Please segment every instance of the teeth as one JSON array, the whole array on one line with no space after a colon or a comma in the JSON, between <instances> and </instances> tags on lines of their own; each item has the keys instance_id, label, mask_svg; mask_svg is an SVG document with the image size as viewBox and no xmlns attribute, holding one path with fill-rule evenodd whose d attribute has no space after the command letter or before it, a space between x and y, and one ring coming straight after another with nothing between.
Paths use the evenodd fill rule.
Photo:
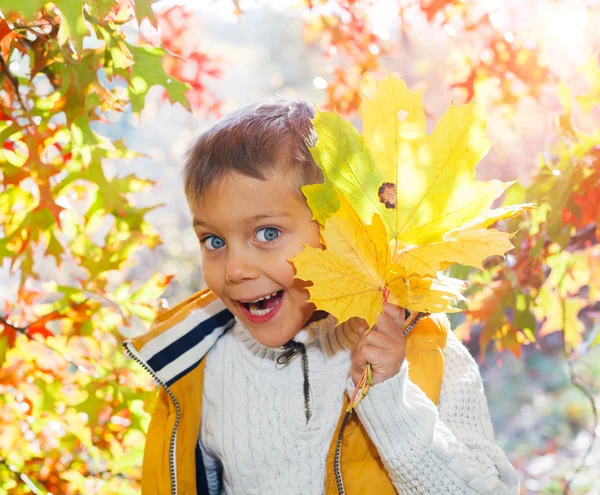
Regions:
<instances>
[{"instance_id":1,"label":"teeth","mask_svg":"<svg viewBox=\"0 0 600 495\"><path fill-rule=\"evenodd\" d=\"M276 292L275 292L271 294L260 298L253 301L247 301L248 304L256 303L262 300L267 300L276 295L278 293Z\"/></svg>"},{"instance_id":2,"label":"teeth","mask_svg":"<svg viewBox=\"0 0 600 495\"><path fill-rule=\"evenodd\" d=\"M274 310L279 304L279 303L275 306L271 308L263 309L258 309L258 301L265 299L269 299L277 294L277 291L275 293L265 296L256 300L245 304L247 310L251 315L256 316L262 316L267 314Z\"/></svg>"},{"instance_id":3,"label":"teeth","mask_svg":"<svg viewBox=\"0 0 600 495\"><path fill-rule=\"evenodd\" d=\"M266 309L262 310L258 309L254 309L250 308L249 311L252 315L256 316L260 316L265 315L271 312L274 308Z\"/></svg>"}]
</instances>

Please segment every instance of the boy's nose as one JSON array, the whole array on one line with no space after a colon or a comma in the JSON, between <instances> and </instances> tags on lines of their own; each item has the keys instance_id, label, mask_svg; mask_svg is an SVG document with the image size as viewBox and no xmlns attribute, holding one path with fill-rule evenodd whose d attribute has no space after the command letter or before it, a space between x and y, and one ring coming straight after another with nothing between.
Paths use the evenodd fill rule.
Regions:
<instances>
[{"instance_id":1,"label":"boy's nose","mask_svg":"<svg viewBox=\"0 0 600 495\"><path fill-rule=\"evenodd\" d=\"M258 270L243 259L239 257L234 258L229 258L226 269L226 281L234 283L257 278L258 274Z\"/></svg>"}]
</instances>

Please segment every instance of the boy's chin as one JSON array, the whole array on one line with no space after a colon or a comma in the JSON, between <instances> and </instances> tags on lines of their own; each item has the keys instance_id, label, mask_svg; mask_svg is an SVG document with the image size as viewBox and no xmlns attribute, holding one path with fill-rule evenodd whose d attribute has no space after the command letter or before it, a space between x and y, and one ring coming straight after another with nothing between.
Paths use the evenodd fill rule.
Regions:
<instances>
[{"instance_id":1,"label":"boy's chin","mask_svg":"<svg viewBox=\"0 0 600 495\"><path fill-rule=\"evenodd\" d=\"M296 331L282 333L278 332L275 334L268 332L264 332L248 326L248 329L254 338L258 343L262 345L270 348L275 349L279 348L294 338L301 329L299 329Z\"/></svg>"}]
</instances>

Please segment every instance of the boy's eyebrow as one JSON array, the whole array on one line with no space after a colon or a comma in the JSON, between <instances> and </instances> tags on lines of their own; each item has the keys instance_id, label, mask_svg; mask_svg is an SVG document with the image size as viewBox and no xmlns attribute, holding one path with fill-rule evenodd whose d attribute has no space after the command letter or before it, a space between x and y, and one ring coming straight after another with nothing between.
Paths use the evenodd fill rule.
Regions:
<instances>
[{"instance_id":1,"label":"boy's eyebrow","mask_svg":"<svg viewBox=\"0 0 600 495\"><path fill-rule=\"evenodd\" d=\"M291 217L291 213L283 211L278 211L274 212L267 213L254 215L243 220L244 224L249 224L257 222L261 220L270 218ZM208 227L208 225L199 219L194 219L193 224L194 227L198 225Z\"/></svg>"},{"instance_id":2,"label":"boy's eyebrow","mask_svg":"<svg viewBox=\"0 0 600 495\"><path fill-rule=\"evenodd\" d=\"M282 211L271 212L262 214L258 214L251 217L245 218L244 223L248 224L257 222L261 220L271 218L289 217L293 216L290 213Z\"/></svg>"}]
</instances>

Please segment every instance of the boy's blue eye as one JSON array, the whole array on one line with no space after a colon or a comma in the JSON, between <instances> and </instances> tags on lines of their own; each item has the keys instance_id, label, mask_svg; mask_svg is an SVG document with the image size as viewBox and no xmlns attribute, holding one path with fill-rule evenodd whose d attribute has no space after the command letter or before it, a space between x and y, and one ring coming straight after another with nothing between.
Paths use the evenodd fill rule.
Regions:
<instances>
[{"instance_id":1,"label":"boy's blue eye","mask_svg":"<svg viewBox=\"0 0 600 495\"><path fill-rule=\"evenodd\" d=\"M204 238L201 241L208 250L216 250L222 248L225 244L225 242L220 238L216 236L208 236Z\"/></svg>"},{"instance_id":2,"label":"boy's blue eye","mask_svg":"<svg viewBox=\"0 0 600 495\"><path fill-rule=\"evenodd\" d=\"M259 242L271 242L277 239L280 235L279 229L272 227L265 227L257 230L256 233L256 237Z\"/></svg>"}]
</instances>

